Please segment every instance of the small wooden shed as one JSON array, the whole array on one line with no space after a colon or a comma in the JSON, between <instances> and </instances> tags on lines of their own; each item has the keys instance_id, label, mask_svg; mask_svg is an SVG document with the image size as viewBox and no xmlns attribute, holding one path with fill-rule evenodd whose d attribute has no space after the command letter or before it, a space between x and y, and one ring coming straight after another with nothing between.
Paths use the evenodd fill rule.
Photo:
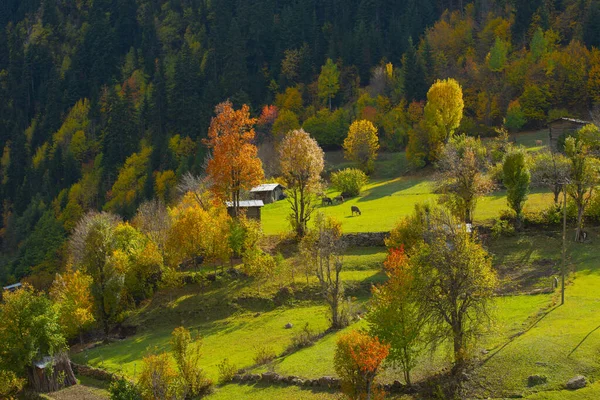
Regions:
<instances>
[{"instance_id":1,"label":"small wooden shed","mask_svg":"<svg viewBox=\"0 0 600 400\"><path fill-rule=\"evenodd\" d=\"M281 184L275 183L269 184L262 184L251 189L251 193L255 200L262 200L264 204L269 204L280 200L283 196L285 188Z\"/></svg>"},{"instance_id":2,"label":"small wooden shed","mask_svg":"<svg viewBox=\"0 0 600 400\"><path fill-rule=\"evenodd\" d=\"M253 219L260 221L261 219L261 209L264 205L263 200L242 200L239 204L239 208L244 211L247 217ZM233 217L233 203L229 201L226 204L228 211L229 215Z\"/></svg>"},{"instance_id":3,"label":"small wooden shed","mask_svg":"<svg viewBox=\"0 0 600 400\"><path fill-rule=\"evenodd\" d=\"M572 133L580 129L586 125L593 123L591 122L577 119L562 117L549 122L548 124L549 134L549 139L550 147L552 151L557 151L557 142L560 137L564 134Z\"/></svg>"}]
</instances>

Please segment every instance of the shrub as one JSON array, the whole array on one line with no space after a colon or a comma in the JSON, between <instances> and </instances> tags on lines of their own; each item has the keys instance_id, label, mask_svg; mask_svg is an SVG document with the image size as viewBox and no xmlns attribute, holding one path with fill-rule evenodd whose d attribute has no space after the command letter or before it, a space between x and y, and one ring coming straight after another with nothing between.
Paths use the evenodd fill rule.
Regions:
<instances>
[{"instance_id":1,"label":"shrub","mask_svg":"<svg viewBox=\"0 0 600 400\"><path fill-rule=\"evenodd\" d=\"M364 185L368 184L368 179L365 173L358 169L352 168L348 168L343 170L333 173L331 177L332 186L337 190L339 190L344 196L353 197L360 194Z\"/></svg>"},{"instance_id":2,"label":"shrub","mask_svg":"<svg viewBox=\"0 0 600 400\"><path fill-rule=\"evenodd\" d=\"M218 364L219 378L219 384L224 384L230 382L233 378L237 372L237 366L230 362L228 358L224 358L222 362Z\"/></svg>"},{"instance_id":3,"label":"shrub","mask_svg":"<svg viewBox=\"0 0 600 400\"><path fill-rule=\"evenodd\" d=\"M124 377L119 377L119 378L111 382L108 390L110 394L110 400L141 400L141 394L139 390L135 384Z\"/></svg>"},{"instance_id":4,"label":"shrub","mask_svg":"<svg viewBox=\"0 0 600 400\"><path fill-rule=\"evenodd\" d=\"M301 331L292 336L292 341L290 345L287 350L287 352L291 352L299 349L313 345L318 338L318 334L315 334L311 328L309 327L309 323L307 322Z\"/></svg>"},{"instance_id":5,"label":"shrub","mask_svg":"<svg viewBox=\"0 0 600 400\"><path fill-rule=\"evenodd\" d=\"M365 332L357 331L352 331L342 335L338 339L334 357L334 364L336 372L340 376L342 383L342 390L347 396L353 399L373 398L373 383L381 365L389 353L389 345L381 343L377 337L372 337Z\"/></svg>"},{"instance_id":6,"label":"shrub","mask_svg":"<svg viewBox=\"0 0 600 400\"><path fill-rule=\"evenodd\" d=\"M201 348L201 338L197 336L193 338L189 331L183 327L179 327L173 331L171 341L171 348L178 367L184 389L187 394L192 397L200 397L211 392L212 385L212 381L206 377L204 371L200 366Z\"/></svg>"},{"instance_id":7,"label":"shrub","mask_svg":"<svg viewBox=\"0 0 600 400\"><path fill-rule=\"evenodd\" d=\"M264 365L269 363L275 359L276 355L273 349L268 346L262 345L255 348L256 352L254 357L254 361L256 365Z\"/></svg>"},{"instance_id":8,"label":"shrub","mask_svg":"<svg viewBox=\"0 0 600 400\"><path fill-rule=\"evenodd\" d=\"M17 394L22 390L25 384L25 379L17 377L12 371L0 370L0 398L5 399L11 399L16 398Z\"/></svg>"},{"instance_id":9,"label":"shrub","mask_svg":"<svg viewBox=\"0 0 600 400\"><path fill-rule=\"evenodd\" d=\"M493 238L496 238L504 236L511 236L515 234L515 229L513 225L510 221L504 219L500 219L495 221L495 222L491 229Z\"/></svg>"},{"instance_id":10,"label":"shrub","mask_svg":"<svg viewBox=\"0 0 600 400\"><path fill-rule=\"evenodd\" d=\"M143 399L176 399L182 397L183 387L179 373L173 367L168 353L162 353L158 355L150 355L144 358L142 369L138 383Z\"/></svg>"}]
</instances>

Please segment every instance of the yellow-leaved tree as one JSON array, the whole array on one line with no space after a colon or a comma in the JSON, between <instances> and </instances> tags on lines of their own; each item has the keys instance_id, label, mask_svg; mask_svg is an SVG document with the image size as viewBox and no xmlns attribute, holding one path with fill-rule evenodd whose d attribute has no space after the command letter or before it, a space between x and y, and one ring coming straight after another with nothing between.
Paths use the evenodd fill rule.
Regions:
<instances>
[{"instance_id":1,"label":"yellow-leaved tree","mask_svg":"<svg viewBox=\"0 0 600 400\"><path fill-rule=\"evenodd\" d=\"M229 223L230 219L224 206L216 205L208 210L203 209L195 199L194 194L189 191L179 205L171 210L172 224L168 234L167 243L167 253L170 258L170 263L175 266L188 261L197 266L199 260L210 263L223 263L227 261L230 255L229 238Z\"/></svg>"},{"instance_id":2,"label":"yellow-leaved tree","mask_svg":"<svg viewBox=\"0 0 600 400\"><path fill-rule=\"evenodd\" d=\"M427 94L427 102L424 109L424 116L428 131L428 137L429 157L430 161L434 161L438 159L443 147L454 133L459 126L463 116L464 103L462 89L459 83L455 79L449 78L445 80L439 80L431 86Z\"/></svg>"},{"instance_id":3,"label":"yellow-leaved tree","mask_svg":"<svg viewBox=\"0 0 600 400\"><path fill-rule=\"evenodd\" d=\"M278 149L280 164L280 171L287 187L288 200L291 205L290 221L298 237L302 237L306 231L308 222L316 206L316 193L321 189L321 173L324 167L324 155L323 151L315 139L311 138L309 134L302 129L289 132L279 145Z\"/></svg>"},{"instance_id":4,"label":"yellow-leaved tree","mask_svg":"<svg viewBox=\"0 0 600 400\"><path fill-rule=\"evenodd\" d=\"M367 120L356 120L350 127L346 138L343 145L345 152L345 158L352 161L356 162L363 171L368 174L373 172L374 168L374 164L379 148L379 140L377 134L377 130L373 123Z\"/></svg>"},{"instance_id":5,"label":"yellow-leaved tree","mask_svg":"<svg viewBox=\"0 0 600 400\"><path fill-rule=\"evenodd\" d=\"M52 286L50 293L52 299L56 305L58 310L60 323L67 338L74 338L94 322L93 307L93 299L91 295L92 277L79 270L69 271L62 274L57 274Z\"/></svg>"}]
</instances>

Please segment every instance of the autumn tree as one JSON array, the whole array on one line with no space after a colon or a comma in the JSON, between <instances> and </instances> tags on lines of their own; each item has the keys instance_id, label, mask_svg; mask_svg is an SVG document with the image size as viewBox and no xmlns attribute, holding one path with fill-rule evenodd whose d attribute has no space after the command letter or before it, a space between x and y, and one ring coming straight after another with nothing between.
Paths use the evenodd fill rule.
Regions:
<instances>
[{"instance_id":1,"label":"autumn tree","mask_svg":"<svg viewBox=\"0 0 600 400\"><path fill-rule=\"evenodd\" d=\"M345 153L345 158L356 162L363 171L368 174L373 172L374 168L374 164L379 148L379 141L377 133L377 129L372 122L365 120L356 120L350 127L346 138L343 145Z\"/></svg>"},{"instance_id":2,"label":"autumn tree","mask_svg":"<svg viewBox=\"0 0 600 400\"><path fill-rule=\"evenodd\" d=\"M284 137L289 132L300 128L300 124L298 118L294 112L286 109L283 109L278 115L272 126L272 131L275 138L280 139Z\"/></svg>"},{"instance_id":3,"label":"autumn tree","mask_svg":"<svg viewBox=\"0 0 600 400\"><path fill-rule=\"evenodd\" d=\"M565 153L570 162L570 170L569 183L567 186L567 192L574 202L577 208L577 228L575 240L581 240L582 236L584 212L592 197L594 189L600 182L600 161L594 156L600 148L600 131L595 125L587 125L578 131L576 137L568 137L565 142Z\"/></svg>"},{"instance_id":4,"label":"autumn tree","mask_svg":"<svg viewBox=\"0 0 600 400\"><path fill-rule=\"evenodd\" d=\"M109 199L104 208L105 210L124 214L130 217L134 213L137 202L142 195L148 176L148 170L152 149L148 147L144 147L139 153L135 153L128 157L124 165L119 172L117 179L112 187L110 194Z\"/></svg>"},{"instance_id":5,"label":"autumn tree","mask_svg":"<svg viewBox=\"0 0 600 400\"><path fill-rule=\"evenodd\" d=\"M92 278L79 270L74 271L68 271L62 274L57 274L50 291L50 295L57 307L59 316L59 320L65 335L68 339L74 338L94 322L94 317L93 300L91 293ZM79 340L82 341L81 335Z\"/></svg>"},{"instance_id":6,"label":"autumn tree","mask_svg":"<svg viewBox=\"0 0 600 400\"><path fill-rule=\"evenodd\" d=\"M357 400L366 400L382 398L380 393L375 390L373 383L382 364L388 355L390 346L381 342L377 337L372 337L368 333L360 331L353 331L344 334L338 339L334 357L334 367L342 382L342 390L350 399Z\"/></svg>"},{"instance_id":7,"label":"autumn tree","mask_svg":"<svg viewBox=\"0 0 600 400\"><path fill-rule=\"evenodd\" d=\"M302 237L306 231L308 223L317 204L316 193L321 189L321 176L324 166L324 153L318 143L304 130L300 129L288 133L278 147L280 171L287 187L288 201L291 206L290 222L298 237Z\"/></svg>"},{"instance_id":8,"label":"autumn tree","mask_svg":"<svg viewBox=\"0 0 600 400\"><path fill-rule=\"evenodd\" d=\"M406 385L411 385L410 372L416 365L417 358L423 347L422 333L427 318L421 313L415 298L415 276L402 247L399 248L390 248L384 266L388 279L385 284L372 288L373 296L367 317L371 335L379 338L385 343L390 345L387 361L399 366L403 372Z\"/></svg>"},{"instance_id":9,"label":"autumn tree","mask_svg":"<svg viewBox=\"0 0 600 400\"><path fill-rule=\"evenodd\" d=\"M488 306L497 285L497 278L491 263L491 258L464 224L443 209L432 209L428 216L427 228L421 241L409 259L415 278L414 287L416 299L431 331L432 338L442 341L449 340L452 345L456 369L463 367L467 357L469 343L481 333L489 319Z\"/></svg>"},{"instance_id":10,"label":"autumn tree","mask_svg":"<svg viewBox=\"0 0 600 400\"><path fill-rule=\"evenodd\" d=\"M309 230L300 243L300 250L304 263L311 265L319 281L322 296L330 308L331 318L331 328L336 329L343 328L347 323L340 307L344 292L343 284L340 275L343 267L342 258L343 249L341 224L332 218L319 213L315 221L315 227Z\"/></svg>"},{"instance_id":11,"label":"autumn tree","mask_svg":"<svg viewBox=\"0 0 600 400\"><path fill-rule=\"evenodd\" d=\"M447 205L454 213L467 223L472 223L474 210L479 197L491 190L491 184L485 175L486 163L486 149L479 139L462 135L451 138L441 154L438 164L439 173L438 180L438 187L443 195L441 201Z\"/></svg>"},{"instance_id":12,"label":"autumn tree","mask_svg":"<svg viewBox=\"0 0 600 400\"><path fill-rule=\"evenodd\" d=\"M216 195L223 200L229 199L232 204L234 217L239 216L239 205L242 192L260 183L264 176L261 162L257 155L257 147L252 143L255 136L254 126L256 119L250 118L249 107L244 104L240 110L234 110L230 102L218 104L215 110L217 115L212 118L208 134L208 140L205 142L212 151L212 156L208 162L207 173L213 185L213 189Z\"/></svg>"},{"instance_id":13,"label":"autumn tree","mask_svg":"<svg viewBox=\"0 0 600 400\"><path fill-rule=\"evenodd\" d=\"M169 229L172 223L167 207L161 200L155 199L143 203L139 206L133 219L132 224L152 241L156 245L163 256L165 256L166 247Z\"/></svg>"},{"instance_id":14,"label":"autumn tree","mask_svg":"<svg viewBox=\"0 0 600 400\"><path fill-rule=\"evenodd\" d=\"M527 163L525 152L521 149L516 149L506 154L503 163L503 183L507 189L507 200L508 204L515 213L518 224L522 219L522 213L523 205L526 201L531 177Z\"/></svg>"},{"instance_id":15,"label":"autumn tree","mask_svg":"<svg viewBox=\"0 0 600 400\"><path fill-rule=\"evenodd\" d=\"M110 323L118 313L124 281L124 272L119 268L120 264L112 257L117 247L115 230L120 220L116 215L104 212L100 213L90 212L76 225L70 240L70 248L74 266L81 269L92 278L91 291L95 301L95 308L98 320L102 325L105 336L108 336Z\"/></svg>"},{"instance_id":16,"label":"autumn tree","mask_svg":"<svg viewBox=\"0 0 600 400\"><path fill-rule=\"evenodd\" d=\"M332 105L332 99L340 89L339 80L340 74L338 70L337 66L329 57L321 69L321 72L318 79L318 93L320 98L327 101L331 111Z\"/></svg>"},{"instance_id":17,"label":"autumn tree","mask_svg":"<svg viewBox=\"0 0 600 400\"><path fill-rule=\"evenodd\" d=\"M427 101L424 111L424 115L429 137L429 156L431 160L436 160L441 153L444 144L446 144L459 126L463 116L464 105L462 88L456 80L450 78L445 80L439 80L432 85L427 94Z\"/></svg>"},{"instance_id":18,"label":"autumn tree","mask_svg":"<svg viewBox=\"0 0 600 400\"><path fill-rule=\"evenodd\" d=\"M206 211L196 202L194 194L190 192L184 197L179 205L171 210L172 224L167 236L167 252L172 266L176 266L184 262L191 262L195 267L200 262L224 264L229 258L230 254L229 240L230 220L224 205L215 205Z\"/></svg>"}]
</instances>

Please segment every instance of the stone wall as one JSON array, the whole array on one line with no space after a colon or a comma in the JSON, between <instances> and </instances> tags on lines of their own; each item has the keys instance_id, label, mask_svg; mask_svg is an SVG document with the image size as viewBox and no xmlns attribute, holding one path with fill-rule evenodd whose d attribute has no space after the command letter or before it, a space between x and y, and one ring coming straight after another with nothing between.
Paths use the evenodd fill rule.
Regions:
<instances>
[{"instance_id":1,"label":"stone wall","mask_svg":"<svg viewBox=\"0 0 600 400\"><path fill-rule=\"evenodd\" d=\"M111 381L117 379L117 376L114 374L104 370L84 365L82 365L71 362L71 365L74 373L77 375L83 376L103 381Z\"/></svg>"},{"instance_id":2,"label":"stone wall","mask_svg":"<svg viewBox=\"0 0 600 400\"><path fill-rule=\"evenodd\" d=\"M343 237L344 244L349 247L364 247L385 246L385 241L384 243L385 238L389 236L389 232L364 232L362 233L352 233L344 234Z\"/></svg>"},{"instance_id":3,"label":"stone wall","mask_svg":"<svg viewBox=\"0 0 600 400\"><path fill-rule=\"evenodd\" d=\"M291 375L289 376L281 375L274 372L266 372L261 374L246 373L242 374L237 374L232 378L232 382L239 383L246 383L251 384L259 382L266 384L271 384L288 385L304 387L312 387L329 390L331 389L338 390L341 388L340 378L328 376L312 379L306 379ZM378 387L389 393L404 394L414 393L417 388L416 386L411 387L404 385L399 381L395 381L391 384L379 384Z\"/></svg>"}]
</instances>

